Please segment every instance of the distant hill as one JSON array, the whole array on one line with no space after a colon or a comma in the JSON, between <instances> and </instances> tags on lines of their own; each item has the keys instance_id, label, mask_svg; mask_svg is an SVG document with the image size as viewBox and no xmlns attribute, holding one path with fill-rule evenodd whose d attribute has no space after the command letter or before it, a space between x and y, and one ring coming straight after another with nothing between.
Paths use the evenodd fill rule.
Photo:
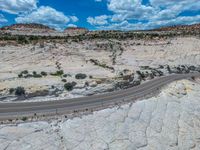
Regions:
<instances>
[{"instance_id":1,"label":"distant hill","mask_svg":"<svg viewBox=\"0 0 200 150\"><path fill-rule=\"evenodd\" d=\"M32 29L42 29L51 30L55 30L45 25L41 24L33 23L29 23L31 24L14 24L9 26L5 26L1 28L0 29L3 30L17 30L21 29L22 30L27 28Z\"/></svg>"},{"instance_id":2,"label":"distant hill","mask_svg":"<svg viewBox=\"0 0 200 150\"><path fill-rule=\"evenodd\" d=\"M57 31L56 30L45 25L35 23L31 23L29 24L14 24L9 26L5 26L1 28L0 29L0 33L3 34L20 35L36 35L47 36L51 34L57 33Z\"/></svg>"},{"instance_id":3,"label":"distant hill","mask_svg":"<svg viewBox=\"0 0 200 150\"><path fill-rule=\"evenodd\" d=\"M173 26L163 27L156 29L151 30L153 31L200 31L200 24L194 24L192 25L179 25Z\"/></svg>"},{"instance_id":4,"label":"distant hill","mask_svg":"<svg viewBox=\"0 0 200 150\"><path fill-rule=\"evenodd\" d=\"M66 34L71 35L69 36L81 35L87 33L89 30L85 28L77 27L69 27L65 29L64 32Z\"/></svg>"},{"instance_id":5,"label":"distant hill","mask_svg":"<svg viewBox=\"0 0 200 150\"><path fill-rule=\"evenodd\" d=\"M33 35L50 36L48 35L55 36L75 36L84 34L88 32L89 30L85 28L77 27L70 27L66 28L63 32L58 31L45 25L41 24L33 23L29 23L31 24L14 24L9 26L5 26L1 28L0 29L0 33L8 33L12 35Z\"/></svg>"},{"instance_id":6,"label":"distant hill","mask_svg":"<svg viewBox=\"0 0 200 150\"><path fill-rule=\"evenodd\" d=\"M71 30L83 30L88 31L88 29L80 27L68 27L64 30L66 31Z\"/></svg>"}]
</instances>

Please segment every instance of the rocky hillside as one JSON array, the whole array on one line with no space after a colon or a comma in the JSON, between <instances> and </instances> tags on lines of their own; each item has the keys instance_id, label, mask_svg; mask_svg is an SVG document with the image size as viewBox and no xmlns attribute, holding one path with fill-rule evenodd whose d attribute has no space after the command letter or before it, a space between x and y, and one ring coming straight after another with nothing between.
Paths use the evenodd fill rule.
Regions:
<instances>
[{"instance_id":1,"label":"rocky hillside","mask_svg":"<svg viewBox=\"0 0 200 150\"><path fill-rule=\"evenodd\" d=\"M32 23L30 24L16 24L9 26L7 26L0 28L0 33L3 34L8 33L12 35L47 35L52 34L57 32L56 30L49 27L41 24Z\"/></svg>"},{"instance_id":2,"label":"rocky hillside","mask_svg":"<svg viewBox=\"0 0 200 150\"><path fill-rule=\"evenodd\" d=\"M174 26L164 27L152 30L155 31L192 31L190 32L195 31L200 31L200 24L195 24L191 25L180 25Z\"/></svg>"},{"instance_id":3,"label":"rocky hillside","mask_svg":"<svg viewBox=\"0 0 200 150\"><path fill-rule=\"evenodd\" d=\"M88 29L79 27L68 27L70 28L66 28L64 31L65 34L66 32L66 34L71 36L80 35L84 34L88 32Z\"/></svg>"},{"instance_id":4,"label":"rocky hillside","mask_svg":"<svg viewBox=\"0 0 200 150\"><path fill-rule=\"evenodd\" d=\"M50 30L55 30L50 28L50 27L40 24L33 23L29 24L14 24L10 26L5 26L1 28L0 29L1 30L17 30L32 29L36 29L41 30L39 29L43 30L41 29Z\"/></svg>"}]
</instances>

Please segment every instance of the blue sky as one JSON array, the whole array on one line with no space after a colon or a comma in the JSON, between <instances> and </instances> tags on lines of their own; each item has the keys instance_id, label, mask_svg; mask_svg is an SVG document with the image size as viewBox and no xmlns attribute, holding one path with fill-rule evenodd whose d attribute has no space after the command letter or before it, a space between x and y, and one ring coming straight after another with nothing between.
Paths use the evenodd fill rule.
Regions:
<instances>
[{"instance_id":1,"label":"blue sky","mask_svg":"<svg viewBox=\"0 0 200 150\"><path fill-rule=\"evenodd\" d=\"M9 25L15 23L41 23L60 30L73 26L85 27L92 30L97 30L101 29L105 30L110 29L123 30L127 30L150 29L165 26L180 24L192 24L200 22L200 0L0 0L0 26Z\"/></svg>"}]
</instances>

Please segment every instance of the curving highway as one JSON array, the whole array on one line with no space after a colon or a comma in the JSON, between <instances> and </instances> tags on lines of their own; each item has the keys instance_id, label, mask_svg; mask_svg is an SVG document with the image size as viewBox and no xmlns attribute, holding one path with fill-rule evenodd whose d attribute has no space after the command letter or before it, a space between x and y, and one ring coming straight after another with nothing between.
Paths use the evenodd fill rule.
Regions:
<instances>
[{"instance_id":1,"label":"curving highway","mask_svg":"<svg viewBox=\"0 0 200 150\"><path fill-rule=\"evenodd\" d=\"M200 76L200 73L193 73L191 74L181 74L171 75L155 79L152 80L135 87L124 90L117 91L105 94L97 95L86 97L76 98L57 101L35 102L23 102L15 103L17 102L7 103L1 103L0 106L0 120L16 118L24 116L47 115L55 115L71 113L71 112L78 111L89 110L105 108L111 105L113 105L120 102L126 102L135 101L158 91L161 87L174 81L188 78Z\"/></svg>"}]
</instances>

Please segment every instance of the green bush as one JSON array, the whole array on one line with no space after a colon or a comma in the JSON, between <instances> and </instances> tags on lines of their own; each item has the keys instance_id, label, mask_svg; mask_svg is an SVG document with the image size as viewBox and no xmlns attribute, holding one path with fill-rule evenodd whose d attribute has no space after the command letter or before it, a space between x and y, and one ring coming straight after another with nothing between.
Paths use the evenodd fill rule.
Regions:
<instances>
[{"instance_id":1,"label":"green bush","mask_svg":"<svg viewBox=\"0 0 200 150\"><path fill-rule=\"evenodd\" d=\"M78 85L77 84L77 83L73 81L72 84L74 86Z\"/></svg>"},{"instance_id":2,"label":"green bush","mask_svg":"<svg viewBox=\"0 0 200 150\"><path fill-rule=\"evenodd\" d=\"M35 71L33 71L33 75L36 75L38 73Z\"/></svg>"},{"instance_id":3,"label":"green bush","mask_svg":"<svg viewBox=\"0 0 200 150\"><path fill-rule=\"evenodd\" d=\"M69 77L71 77L71 74L64 74L63 76L64 78Z\"/></svg>"},{"instance_id":4,"label":"green bush","mask_svg":"<svg viewBox=\"0 0 200 150\"><path fill-rule=\"evenodd\" d=\"M78 73L80 74L76 74L75 78L78 79L84 79L88 76L86 74Z\"/></svg>"},{"instance_id":5,"label":"green bush","mask_svg":"<svg viewBox=\"0 0 200 150\"><path fill-rule=\"evenodd\" d=\"M62 79L62 82L67 82L67 80L66 79Z\"/></svg>"},{"instance_id":6,"label":"green bush","mask_svg":"<svg viewBox=\"0 0 200 150\"><path fill-rule=\"evenodd\" d=\"M25 77L23 76L28 74L28 71L26 70L22 71L18 76L20 78Z\"/></svg>"},{"instance_id":7,"label":"green bush","mask_svg":"<svg viewBox=\"0 0 200 150\"><path fill-rule=\"evenodd\" d=\"M23 76L21 73L17 76L20 78L24 77Z\"/></svg>"},{"instance_id":8,"label":"green bush","mask_svg":"<svg viewBox=\"0 0 200 150\"><path fill-rule=\"evenodd\" d=\"M14 88L10 88L9 91L10 94L14 94L12 93L16 90Z\"/></svg>"},{"instance_id":9,"label":"green bush","mask_svg":"<svg viewBox=\"0 0 200 150\"><path fill-rule=\"evenodd\" d=\"M19 44L29 44L30 43L27 37L25 36L18 36L17 41Z\"/></svg>"},{"instance_id":10,"label":"green bush","mask_svg":"<svg viewBox=\"0 0 200 150\"><path fill-rule=\"evenodd\" d=\"M42 76L47 76L47 73L43 71L41 73Z\"/></svg>"},{"instance_id":11,"label":"green bush","mask_svg":"<svg viewBox=\"0 0 200 150\"><path fill-rule=\"evenodd\" d=\"M23 118L20 120L25 121L29 118L25 117L21 117Z\"/></svg>"},{"instance_id":12,"label":"green bush","mask_svg":"<svg viewBox=\"0 0 200 150\"><path fill-rule=\"evenodd\" d=\"M63 77L65 78L69 75L66 74L64 74Z\"/></svg>"},{"instance_id":13,"label":"green bush","mask_svg":"<svg viewBox=\"0 0 200 150\"><path fill-rule=\"evenodd\" d=\"M74 87L72 83L68 82L70 83L66 83L64 86L64 88L68 91L72 91Z\"/></svg>"},{"instance_id":14,"label":"green bush","mask_svg":"<svg viewBox=\"0 0 200 150\"><path fill-rule=\"evenodd\" d=\"M28 72L29 71L25 70L20 73L22 74L28 74Z\"/></svg>"},{"instance_id":15,"label":"green bush","mask_svg":"<svg viewBox=\"0 0 200 150\"><path fill-rule=\"evenodd\" d=\"M36 78L42 78L42 75L38 74L33 74L33 77Z\"/></svg>"},{"instance_id":16,"label":"green bush","mask_svg":"<svg viewBox=\"0 0 200 150\"><path fill-rule=\"evenodd\" d=\"M64 72L63 70L59 70L54 73L52 73L49 75L56 76L61 76L65 73Z\"/></svg>"},{"instance_id":17,"label":"green bush","mask_svg":"<svg viewBox=\"0 0 200 150\"><path fill-rule=\"evenodd\" d=\"M25 95L25 91L24 87L17 87L15 90L15 95L20 96Z\"/></svg>"}]
</instances>

